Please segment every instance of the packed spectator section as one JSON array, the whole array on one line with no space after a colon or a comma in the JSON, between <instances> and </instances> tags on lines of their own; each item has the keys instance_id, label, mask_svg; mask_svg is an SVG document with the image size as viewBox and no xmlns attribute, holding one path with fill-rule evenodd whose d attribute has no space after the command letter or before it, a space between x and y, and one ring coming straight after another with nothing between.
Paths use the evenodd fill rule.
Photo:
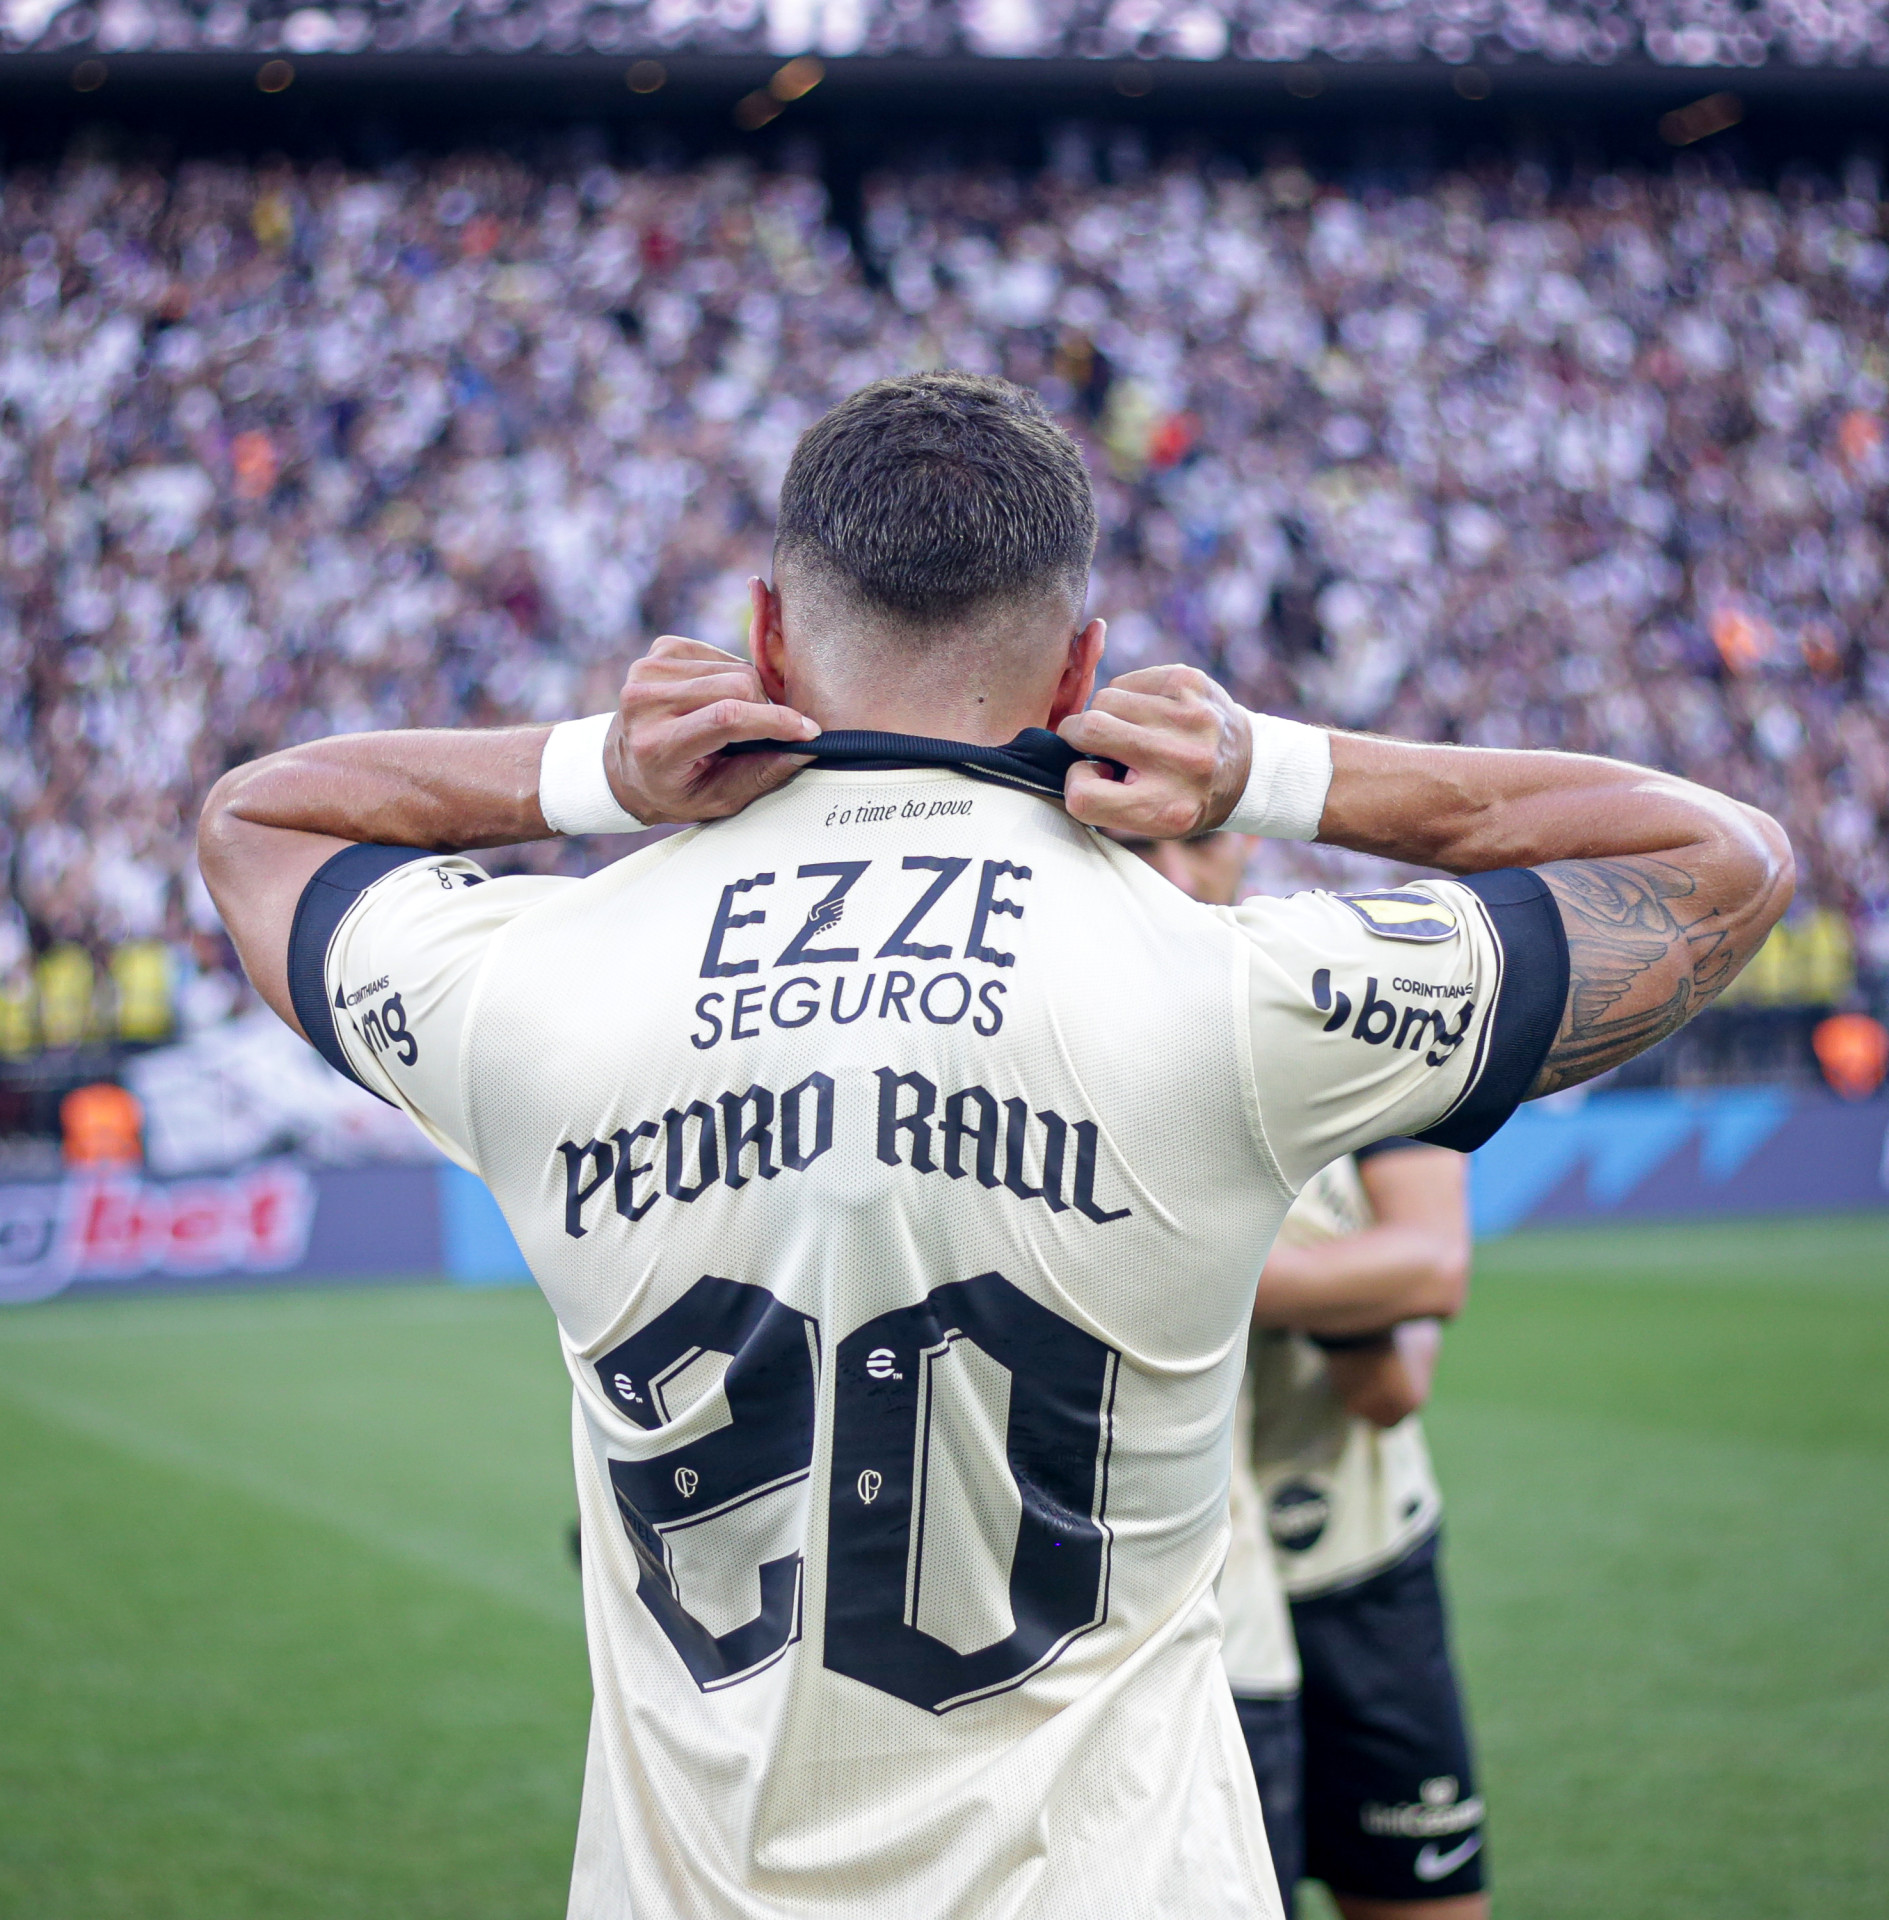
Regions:
<instances>
[{"instance_id":1,"label":"packed spectator section","mask_svg":"<svg viewBox=\"0 0 1889 1920\"><path fill-rule=\"evenodd\" d=\"M36 51L339 54L792 54L1127 59L1299 63L1321 58L1350 63L1469 62L1729 69L1889 65L1889 0L759 0L379 0L378 5L311 5L289 0L6 0L0 11L0 50Z\"/></svg>"},{"instance_id":2,"label":"packed spectator section","mask_svg":"<svg viewBox=\"0 0 1889 1920\"><path fill-rule=\"evenodd\" d=\"M556 718L609 705L627 660L661 630L741 646L747 575L767 568L773 500L796 434L834 400L881 373L950 364L1037 386L1092 452L1104 527L1091 604L1111 621L1110 669L1188 660L1270 710L1434 739L1608 752L1701 777L1779 813L1802 859L1802 908L1744 991L1755 999L1834 1006L1889 969L1889 444L1888 251L1877 179L1864 167L1760 190L1693 173L1553 182L1529 164L1445 176L1405 192L1316 179L1295 164L1152 166L1126 136L1102 147L1071 134L1042 175L946 168L878 175L849 239L816 178L726 162L678 171L419 158L369 174L305 164L144 166L87 160L0 175L0 850L0 1053L159 1038L227 1015L238 991L190 850L196 806L227 765L332 730ZM1254 871L1270 887L1354 871L1273 847ZM574 868L607 852L580 844L519 856Z\"/></svg>"}]
</instances>

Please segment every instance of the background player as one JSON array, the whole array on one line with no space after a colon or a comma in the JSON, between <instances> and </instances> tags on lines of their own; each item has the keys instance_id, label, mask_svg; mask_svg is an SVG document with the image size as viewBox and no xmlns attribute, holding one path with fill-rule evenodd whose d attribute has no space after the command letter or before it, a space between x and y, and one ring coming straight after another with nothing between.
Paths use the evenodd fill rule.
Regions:
<instances>
[{"instance_id":1,"label":"background player","mask_svg":"<svg viewBox=\"0 0 1889 1920\"><path fill-rule=\"evenodd\" d=\"M1227 1661L1283 1884L1302 1869L1331 1888L1348 1920L1391 1920L1412 1910L1430 1920L1479 1920L1484 1913L1481 1813L1436 1570L1441 1501L1416 1413L1428 1396L1440 1337L1435 1317L1455 1314L1466 1292L1470 1250L1465 1162L1450 1150L1398 1139L1375 1144L1320 1170L1296 1199L1261 1276L1248 1372L1236 1425L1231 1507L1235 1537L1220 1587ZM1249 842L1224 832L1184 841L1126 843L1192 898L1226 906L1237 900ZM1280 1644L1280 1587L1290 1599L1291 1645Z\"/></svg>"},{"instance_id":2,"label":"background player","mask_svg":"<svg viewBox=\"0 0 1889 1920\"><path fill-rule=\"evenodd\" d=\"M1414 1319L1374 1334L1304 1334L1368 1312L1449 1312L1462 1293L1469 1249L1463 1158L1416 1142L1387 1142L1332 1163L1303 1190L1262 1275L1251 1367L1251 1426L1236 1441L1235 1479L1250 1476L1289 1607L1302 1678L1304 1872L1329 1886L1347 1919L1479 1920L1484 1913L1482 1812L1448 1639L1437 1561L1441 1502L1416 1412L1427 1397L1440 1339L1434 1318ZM1268 1598L1222 1582L1222 1604L1229 1617ZM1401 1282L1402 1307L1387 1301Z\"/></svg>"},{"instance_id":3,"label":"background player","mask_svg":"<svg viewBox=\"0 0 1889 1920\"><path fill-rule=\"evenodd\" d=\"M596 1707L572 1907L580 1916L838 1913L1276 1915L1258 1803L1222 1676L1212 1582L1224 1556L1228 1441L1259 1256L1304 1180L1339 1154L1397 1132L1474 1146L1525 1097L1592 1074L1661 1037L1737 972L1789 898L1790 853L1768 818L1666 776L1575 756L1460 751L1320 734L1243 714L1198 673L1157 669L1087 702L1104 635L1081 614L1096 525L1082 457L1031 396L992 380L926 375L867 387L802 438L783 487L774 587L755 585L754 666L693 642L663 642L633 668L618 712L550 731L360 736L290 750L224 779L205 810L204 871L260 992L343 1068L404 1108L492 1188L559 1319L571 1378ZM1256 902L1207 916L1076 822L1175 837L1231 820L1474 875L1361 898ZM715 820L585 880L497 880L442 849L537 837L600 821ZM1425 990L1388 998L1392 966Z\"/></svg>"}]
</instances>

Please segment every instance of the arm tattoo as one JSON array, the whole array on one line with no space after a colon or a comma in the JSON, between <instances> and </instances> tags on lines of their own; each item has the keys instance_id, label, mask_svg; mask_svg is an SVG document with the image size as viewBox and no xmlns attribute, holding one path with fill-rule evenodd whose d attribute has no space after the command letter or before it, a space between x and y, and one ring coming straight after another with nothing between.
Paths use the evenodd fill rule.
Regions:
<instances>
[{"instance_id":1,"label":"arm tattoo","mask_svg":"<svg viewBox=\"0 0 1889 1920\"><path fill-rule=\"evenodd\" d=\"M1676 1030L1720 992L1747 958L1716 907L1696 908L1696 881L1687 872L1655 857L1638 857L1553 863L1540 869L1559 905L1569 945L1570 986L1561 1026L1531 1093L1539 1095L1583 1082L1643 1051Z\"/></svg>"}]
</instances>

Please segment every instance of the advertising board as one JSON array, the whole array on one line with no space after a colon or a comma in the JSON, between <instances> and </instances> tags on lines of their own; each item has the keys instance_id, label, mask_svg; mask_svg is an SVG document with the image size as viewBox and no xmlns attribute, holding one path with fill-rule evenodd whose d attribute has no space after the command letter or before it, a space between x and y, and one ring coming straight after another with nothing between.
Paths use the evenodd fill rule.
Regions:
<instances>
[{"instance_id":1,"label":"advertising board","mask_svg":"<svg viewBox=\"0 0 1889 1920\"><path fill-rule=\"evenodd\" d=\"M512 1233L483 1183L455 1166L409 1164L327 1169L272 1159L223 1176L159 1179L126 1172L0 1184L0 1305L78 1294L190 1287L439 1279L462 1285L520 1284L530 1280ZM1476 1232L1485 1237L1532 1225L1889 1209L1889 1097L1854 1103L1772 1087L1697 1092L1607 1092L1525 1106L1474 1159L1471 1186Z\"/></svg>"}]
</instances>

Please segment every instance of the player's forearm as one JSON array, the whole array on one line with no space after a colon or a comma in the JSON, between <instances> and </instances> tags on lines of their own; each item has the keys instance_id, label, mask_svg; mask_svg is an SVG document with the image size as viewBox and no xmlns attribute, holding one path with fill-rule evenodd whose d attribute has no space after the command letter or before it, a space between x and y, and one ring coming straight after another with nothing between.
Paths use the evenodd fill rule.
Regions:
<instances>
[{"instance_id":1,"label":"player's forearm","mask_svg":"<svg viewBox=\"0 0 1889 1920\"><path fill-rule=\"evenodd\" d=\"M1427 1395L1427 1382L1420 1386L1411 1373L1397 1345L1390 1343L1360 1351L1329 1353L1326 1357L1331 1387L1348 1412L1381 1428L1393 1427L1423 1406Z\"/></svg>"},{"instance_id":2,"label":"player's forearm","mask_svg":"<svg viewBox=\"0 0 1889 1920\"><path fill-rule=\"evenodd\" d=\"M1343 735L1332 738L1334 773L1318 835L1327 842L1464 874L1508 867L1537 867L1554 896L1568 940L1570 984L1562 1025L1532 1089L1531 1098L1593 1078L1659 1042L1711 1002L1753 955L1792 898L1795 865L1785 833L1769 815L1674 776L1592 757L1412 745Z\"/></svg>"},{"instance_id":3,"label":"player's forearm","mask_svg":"<svg viewBox=\"0 0 1889 1920\"><path fill-rule=\"evenodd\" d=\"M1331 738L1333 775L1318 833L1321 842L1455 873L1484 872L1503 867L1642 855L1685 856L1736 869L1753 884L1787 847L1767 815L1675 776L1589 755L1450 747L1335 733Z\"/></svg>"},{"instance_id":4,"label":"player's forearm","mask_svg":"<svg viewBox=\"0 0 1889 1920\"><path fill-rule=\"evenodd\" d=\"M501 845L549 837L537 797L538 769L547 728L533 727L480 732L423 731L340 736L275 753L227 773L213 788L198 824L199 866L253 985L284 1021L299 1032L287 975L288 935L303 888L325 862L349 843L375 843L445 851Z\"/></svg>"},{"instance_id":5,"label":"player's forearm","mask_svg":"<svg viewBox=\"0 0 1889 1920\"><path fill-rule=\"evenodd\" d=\"M548 726L529 726L480 731L421 730L336 736L288 749L235 769L218 782L205 809L205 830L253 827L316 834L354 842L421 847L432 850L468 850L553 837L538 803L539 772Z\"/></svg>"},{"instance_id":6,"label":"player's forearm","mask_svg":"<svg viewBox=\"0 0 1889 1920\"><path fill-rule=\"evenodd\" d=\"M1270 1253L1257 1290L1254 1313L1255 1324L1335 1336L1377 1331L1404 1320L1423 1317L1449 1318L1461 1309L1468 1283L1468 1241L1418 1228L1379 1226L1342 1239L1310 1246L1278 1245Z\"/></svg>"},{"instance_id":7,"label":"player's forearm","mask_svg":"<svg viewBox=\"0 0 1889 1920\"><path fill-rule=\"evenodd\" d=\"M1405 1376L1420 1405L1428 1401L1439 1360L1442 1335L1439 1323L1429 1318L1400 1323L1393 1331L1394 1345Z\"/></svg>"}]
</instances>

